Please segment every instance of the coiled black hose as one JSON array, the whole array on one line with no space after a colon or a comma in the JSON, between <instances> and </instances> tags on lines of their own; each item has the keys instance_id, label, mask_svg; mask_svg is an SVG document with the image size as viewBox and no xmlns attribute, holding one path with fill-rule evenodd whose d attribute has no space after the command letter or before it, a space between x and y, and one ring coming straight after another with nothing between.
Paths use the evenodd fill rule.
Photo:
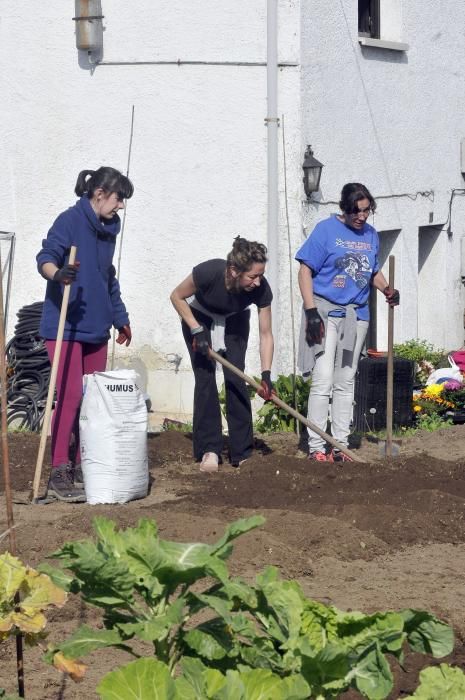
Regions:
<instances>
[{"instance_id":1,"label":"coiled black hose","mask_svg":"<svg viewBox=\"0 0 465 700\"><path fill-rule=\"evenodd\" d=\"M42 426L46 402L51 369L45 344L39 335L39 326L44 302L37 302L21 308L17 314L18 320L15 327L15 334L6 347L8 385L7 390L7 422L16 428L34 431L40 431Z\"/></svg>"}]
</instances>

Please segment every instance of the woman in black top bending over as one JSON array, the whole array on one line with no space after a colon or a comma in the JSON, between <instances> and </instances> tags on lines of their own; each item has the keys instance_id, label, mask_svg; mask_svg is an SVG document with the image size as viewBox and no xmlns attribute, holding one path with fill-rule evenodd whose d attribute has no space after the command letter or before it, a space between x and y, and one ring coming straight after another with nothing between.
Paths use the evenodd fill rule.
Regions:
<instances>
[{"instance_id":1,"label":"woman in black top bending over","mask_svg":"<svg viewBox=\"0 0 465 700\"><path fill-rule=\"evenodd\" d=\"M182 330L190 355L195 378L193 430L193 449L195 459L201 462L200 471L217 471L223 444L221 414L215 375L215 362L209 358L209 347L220 353L240 370L244 371L250 324L250 305L255 304L258 310L261 366L262 370L262 398L269 399L273 390L270 373L273 356L273 341L271 315L272 291L264 275L267 258L267 249L263 244L249 241L237 236L226 259L211 259L194 267L192 273L175 288L170 298L182 321ZM238 466L251 455L253 445L252 415L249 395L245 382L227 368L223 368L226 394L226 415L229 433L230 464Z\"/></svg>"}]
</instances>

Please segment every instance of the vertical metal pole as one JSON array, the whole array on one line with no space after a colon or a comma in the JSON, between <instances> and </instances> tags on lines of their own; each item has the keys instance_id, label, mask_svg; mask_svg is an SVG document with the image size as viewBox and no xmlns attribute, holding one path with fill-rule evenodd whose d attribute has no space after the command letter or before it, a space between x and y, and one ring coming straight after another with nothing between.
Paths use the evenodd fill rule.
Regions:
<instances>
[{"instance_id":1,"label":"vertical metal pole","mask_svg":"<svg viewBox=\"0 0 465 700\"><path fill-rule=\"evenodd\" d=\"M10 473L8 441L7 406L7 387L5 347L5 324L3 300L3 279L1 253L0 250L0 374L1 430L2 456L7 521L9 540L9 550L12 555L16 556L16 541L14 525L13 506ZM18 633L16 636L16 647L17 669L18 692L20 697L24 698L24 673L23 650L23 641L22 634ZM14 603L19 604L19 594L16 594Z\"/></svg>"},{"instance_id":2,"label":"vertical metal pole","mask_svg":"<svg viewBox=\"0 0 465 700\"><path fill-rule=\"evenodd\" d=\"M392 456L392 445L393 413L393 346L394 324L394 306L388 305L388 344L387 367L387 392L386 415L386 456ZM389 278L388 282L390 287L394 288L395 270L395 257L391 255L389 258Z\"/></svg>"},{"instance_id":3,"label":"vertical metal pole","mask_svg":"<svg viewBox=\"0 0 465 700\"><path fill-rule=\"evenodd\" d=\"M278 241L278 214L279 210L278 197L278 124L279 124L277 99L278 65L277 0L267 0L267 116L265 122L267 126L267 157L268 191L267 239L268 251L267 277L273 292L273 312L276 316L274 326L275 344L278 348L278 337L279 319L277 315L279 307L279 297L278 262L279 258Z\"/></svg>"},{"instance_id":4,"label":"vertical metal pole","mask_svg":"<svg viewBox=\"0 0 465 700\"><path fill-rule=\"evenodd\" d=\"M8 316L9 310L10 298L10 294L12 278L14 257L15 252L16 238L15 233L12 233L12 236L10 240L10 247L8 265L8 271L7 284L5 298L4 322L5 336L7 333Z\"/></svg>"},{"instance_id":5,"label":"vertical metal pole","mask_svg":"<svg viewBox=\"0 0 465 700\"><path fill-rule=\"evenodd\" d=\"M122 250L126 220L128 203L126 199L119 241L119 246L117 267L116 276L119 282L120 277ZM129 179L130 164L132 151L132 147L134 128L134 114L135 108L132 104L130 134L126 174ZM112 331L112 344L110 368L114 369L116 342L116 333L114 328Z\"/></svg>"}]
</instances>

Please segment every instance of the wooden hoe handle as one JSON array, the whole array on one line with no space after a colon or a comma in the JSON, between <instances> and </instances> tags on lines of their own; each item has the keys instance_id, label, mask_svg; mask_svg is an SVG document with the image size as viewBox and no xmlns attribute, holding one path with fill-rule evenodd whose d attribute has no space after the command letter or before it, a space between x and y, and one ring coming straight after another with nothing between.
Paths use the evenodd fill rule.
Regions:
<instances>
[{"instance_id":1,"label":"wooden hoe handle","mask_svg":"<svg viewBox=\"0 0 465 700\"><path fill-rule=\"evenodd\" d=\"M283 409L306 426L323 438L330 444L335 447L349 457L354 461L359 462L363 461L359 456L337 441L330 435L321 430L305 417L283 401L277 395L273 394L270 400ZM252 378L244 373L214 350L210 349L209 353L211 357L238 376L251 386L257 391L261 390L261 385Z\"/></svg>"}]
</instances>

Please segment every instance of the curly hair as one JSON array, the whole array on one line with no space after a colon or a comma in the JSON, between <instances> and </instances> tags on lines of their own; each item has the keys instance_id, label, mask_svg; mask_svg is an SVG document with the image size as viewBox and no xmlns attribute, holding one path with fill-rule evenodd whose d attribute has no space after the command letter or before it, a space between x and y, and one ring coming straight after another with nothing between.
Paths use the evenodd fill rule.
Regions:
<instances>
[{"instance_id":1,"label":"curly hair","mask_svg":"<svg viewBox=\"0 0 465 700\"><path fill-rule=\"evenodd\" d=\"M227 256L227 268L234 267L241 273L248 271L256 263L261 263L265 264L267 261L267 249L264 244L254 241L249 241L246 239L238 236L234 239L232 249Z\"/></svg>"}]
</instances>

